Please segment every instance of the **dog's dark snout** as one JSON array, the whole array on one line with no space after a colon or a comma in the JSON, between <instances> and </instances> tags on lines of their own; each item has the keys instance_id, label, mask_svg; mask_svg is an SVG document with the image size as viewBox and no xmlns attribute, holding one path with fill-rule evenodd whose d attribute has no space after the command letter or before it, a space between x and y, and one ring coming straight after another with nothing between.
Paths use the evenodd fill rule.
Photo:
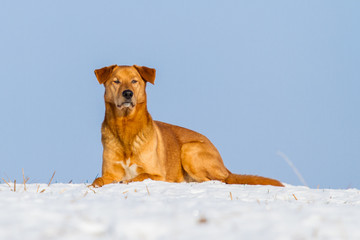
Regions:
<instances>
[{"instance_id":1,"label":"dog's dark snout","mask_svg":"<svg viewBox=\"0 0 360 240\"><path fill-rule=\"evenodd\" d=\"M125 92L124 90L122 94L123 96L123 97L127 99L131 99L133 96L133 92L130 90L125 90Z\"/></svg>"}]
</instances>

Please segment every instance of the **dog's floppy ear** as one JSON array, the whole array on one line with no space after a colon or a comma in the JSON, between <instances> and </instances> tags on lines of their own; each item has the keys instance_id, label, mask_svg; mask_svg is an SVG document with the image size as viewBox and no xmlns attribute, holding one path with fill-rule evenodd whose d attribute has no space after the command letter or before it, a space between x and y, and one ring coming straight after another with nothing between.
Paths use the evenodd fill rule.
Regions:
<instances>
[{"instance_id":1,"label":"dog's floppy ear","mask_svg":"<svg viewBox=\"0 0 360 240\"><path fill-rule=\"evenodd\" d=\"M94 72L100 84L103 84L110 76L113 70L117 65L113 65L99 69L96 69Z\"/></svg>"},{"instance_id":2,"label":"dog's floppy ear","mask_svg":"<svg viewBox=\"0 0 360 240\"><path fill-rule=\"evenodd\" d=\"M133 65L133 67L135 67L141 76L146 82L150 82L150 83L154 84L155 79L156 71L155 69L142 66Z\"/></svg>"}]
</instances>

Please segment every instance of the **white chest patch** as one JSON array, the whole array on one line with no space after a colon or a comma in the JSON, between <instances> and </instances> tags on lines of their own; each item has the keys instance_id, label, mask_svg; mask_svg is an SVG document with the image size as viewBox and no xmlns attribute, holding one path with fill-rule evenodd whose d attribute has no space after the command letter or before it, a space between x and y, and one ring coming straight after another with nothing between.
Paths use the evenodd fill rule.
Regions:
<instances>
[{"instance_id":1,"label":"white chest patch","mask_svg":"<svg viewBox=\"0 0 360 240\"><path fill-rule=\"evenodd\" d=\"M120 161L122 162L119 162L122 166L124 170L125 174L122 180L128 180L132 179L138 175L137 170L138 166L135 164L131 164L130 159L127 159L126 162Z\"/></svg>"}]
</instances>

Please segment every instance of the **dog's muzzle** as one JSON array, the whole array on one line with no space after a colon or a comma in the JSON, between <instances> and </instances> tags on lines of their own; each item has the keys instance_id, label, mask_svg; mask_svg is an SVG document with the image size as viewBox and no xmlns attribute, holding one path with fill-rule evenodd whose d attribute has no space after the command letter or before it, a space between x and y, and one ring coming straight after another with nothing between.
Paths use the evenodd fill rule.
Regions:
<instances>
[{"instance_id":1,"label":"dog's muzzle","mask_svg":"<svg viewBox=\"0 0 360 240\"><path fill-rule=\"evenodd\" d=\"M133 92L130 90L126 90L122 92L122 95L125 99L130 100L133 96Z\"/></svg>"},{"instance_id":2,"label":"dog's muzzle","mask_svg":"<svg viewBox=\"0 0 360 240\"><path fill-rule=\"evenodd\" d=\"M125 108L130 108L134 107L134 102L133 104L132 98L134 94L131 90L124 90L122 93L122 95L125 99L125 101L120 104L115 105L120 109Z\"/></svg>"}]
</instances>

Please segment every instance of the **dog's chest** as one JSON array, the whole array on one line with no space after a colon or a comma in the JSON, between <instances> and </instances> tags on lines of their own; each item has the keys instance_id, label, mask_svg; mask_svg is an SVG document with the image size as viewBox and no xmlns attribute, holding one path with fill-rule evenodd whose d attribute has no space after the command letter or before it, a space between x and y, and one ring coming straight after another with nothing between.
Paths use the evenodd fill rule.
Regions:
<instances>
[{"instance_id":1,"label":"dog's chest","mask_svg":"<svg viewBox=\"0 0 360 240\"><path fill-rule=\"evenodd\" d=\"M129 157L126 161L120 161L119 163L123 168L124 172L124 176L122 180L129 180L135 178L138 174L137 170L138 168L137 164L131 163L131 161Z\"/></svg>"}]
</instances>

